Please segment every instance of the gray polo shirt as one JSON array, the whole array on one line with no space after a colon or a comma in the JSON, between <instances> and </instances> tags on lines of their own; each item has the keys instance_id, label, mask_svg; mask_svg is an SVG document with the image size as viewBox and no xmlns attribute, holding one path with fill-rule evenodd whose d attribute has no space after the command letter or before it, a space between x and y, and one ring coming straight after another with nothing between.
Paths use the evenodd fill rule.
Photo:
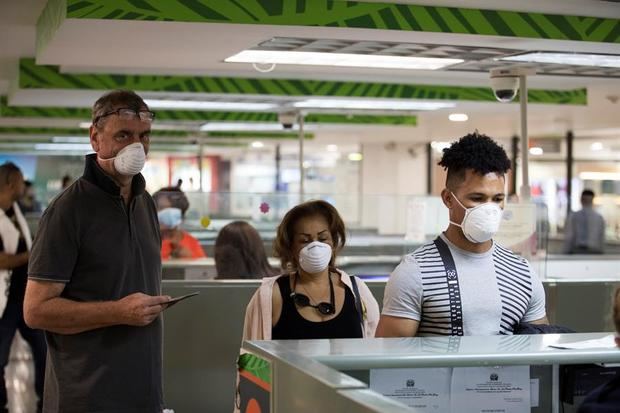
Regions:
<instances>
[{"instance_id":1,"label":"gray polo shirt","mask_svg":"<svg viewBox=\"0 0 620 413\"><path fill-rule=\"evenodd\" d=\"M84 175L55 199L45 211L32 247L28 273L30 279L66 283L61 297L84 302L116 300L136 292L159 296L161 289L160 235L156 210L153 200L146 191L143 175L135 176L132 183L133 198L127 208L120 195L120 189L103 171L96 162L96 154L87 155ZM49 348L45 383L44 408L46 413L83 413L87 412L110 413L161 413L163 407L162 386L162 322L160 317L148 326L136 327L121 325L97 329L77 334L67 335L45 332Z\"/></svg>"}]
</instances>

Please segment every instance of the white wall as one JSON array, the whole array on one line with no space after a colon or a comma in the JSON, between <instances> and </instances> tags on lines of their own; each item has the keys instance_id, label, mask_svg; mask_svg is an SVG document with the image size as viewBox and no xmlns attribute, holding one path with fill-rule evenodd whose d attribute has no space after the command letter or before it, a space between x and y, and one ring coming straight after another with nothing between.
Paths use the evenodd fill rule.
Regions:
<instances>
[{"instance_id":1,"label":"white wall","mask_svg":"<svg viewBox=\"0 0 620 413\"><path fill-rule=\"evenodd\" d=\"M362 151L364 158L362 162L362 227L378 228L379 233L386 234L403 234L405 230L407 201L410 195L426 195L426 161L425 150L423 146L401 143L381 143L377 144L362 144ZM413 147L413 156L410 151Z\"/></svg>"}]
</instances>

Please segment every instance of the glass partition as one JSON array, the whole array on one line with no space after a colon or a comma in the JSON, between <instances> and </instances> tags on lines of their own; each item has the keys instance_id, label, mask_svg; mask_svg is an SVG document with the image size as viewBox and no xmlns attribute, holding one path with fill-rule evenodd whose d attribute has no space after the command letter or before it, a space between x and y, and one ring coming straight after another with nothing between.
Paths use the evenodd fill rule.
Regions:
<instances>
[{"instance_id":1,"label":"glass partition","mask_svg":"<svg viewBox=\"0 0 620 413\"><path fill-rule=\"evenodd\" d=\"M355 274L387 277L405 254L412 252L423 243L431 241L448 226L448 211L439 197L431 196L383 195L361 195L356 192L336 194L308 193L301 200L298 194L287 193L199 192L187 191L189 206L180 228L198 240L202 249L208 258L214 258L216 238L223 227L232 221L239 220L247 222L258 231L264 251L274 268L279 269L279 261L273 257L273 243L277 227L285 213L302 200L321 199L331 203L338 209L347 227L347 241L344 249L337 254ZM619 276L620 258L612 255L598 256L558 256L550 253L552 246L547 205L536 200L527 204L512 203L509 199L506 204L504 219L495 240L529 260L534 270L542 279L572 276L582 278L590 276L598 278ZM26 213L31 229L35 231L41 212ZM54 188L43 199L52 198L58 192ZM166 261L165 266L173 265L170 261Z\"/></svg>"}]
</instances>

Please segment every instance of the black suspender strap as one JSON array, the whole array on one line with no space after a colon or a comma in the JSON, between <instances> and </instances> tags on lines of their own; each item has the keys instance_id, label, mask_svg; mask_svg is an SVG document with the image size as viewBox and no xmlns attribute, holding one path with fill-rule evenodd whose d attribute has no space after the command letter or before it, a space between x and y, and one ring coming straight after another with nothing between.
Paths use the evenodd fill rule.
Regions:
<instances>
[{"instance_id":1,"label":"black suspender strap","mask_svg":"<svg viewBox=\"0 0 620 413\"><path fill-rule=\"evenodd\" d=\"M349 276L351 281L353 292L355 297L355 301L356 309L358 314L359 320L362 326L362 333L364 330L363 313L361 299L355 276Z\"/></svg>"},{"instance_id":2,"label":"black suspender strap","mask_svg":"<svg viewBox=\"0 0 620 413\"><path fill-rule=\"evenodd\" d=\"M455 335L460 336L464 335L463 330L463 318L462 307L459 284L458 281L458 275L452 255L447 244L439 236L433 241L439 253L446 271L446 279L448 288L450 307L450 313L451 335Z\"/></svg>"}]
</instances>

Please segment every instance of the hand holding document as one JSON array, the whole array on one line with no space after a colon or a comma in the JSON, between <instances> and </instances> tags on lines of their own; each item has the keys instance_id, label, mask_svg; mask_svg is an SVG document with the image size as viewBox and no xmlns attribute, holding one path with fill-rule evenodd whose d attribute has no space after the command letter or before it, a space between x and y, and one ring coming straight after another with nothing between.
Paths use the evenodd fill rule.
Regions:
<instances>
[{"instance_id":1,"label":"hand holding document","mask_svg":"<svg viewBox=\"0 0 620 413\"><path fill-rule=\"evenodd\" d=\"M198 295L200 292L194 292L188 294L170 299L167 303L163 303L167 305L166 309L181 301L194 296Z\"/></svg>"}]
</instances>

